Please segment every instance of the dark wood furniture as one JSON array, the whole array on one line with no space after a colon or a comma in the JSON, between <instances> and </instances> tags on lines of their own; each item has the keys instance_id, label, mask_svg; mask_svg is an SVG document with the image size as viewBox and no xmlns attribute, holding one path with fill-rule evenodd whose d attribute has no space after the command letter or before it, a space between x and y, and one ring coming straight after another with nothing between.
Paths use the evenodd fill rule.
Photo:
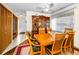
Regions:
<instances>
[{"instance_id":1,"label":"dark wood furniture","mask_svg":"<svg viewBox=\"0 0 79 59\"><path fill-rule=\"evenodd\" d=\"M38 34L38 29L36 30L32 30L32 36L33 38L34 34Z\"/></svg>"},{"instance_id":2,"label":"dark wood furniture","mask_svg":"<svg viewBox=\"0 0 79 59\"><path fill-rule=\"evenodd\" d=\"M63 34L56 33L55 36L56 37L52 39L55 39L54 43L51 45L46 46L46 53L49 54L59 54L61 51L62 42L63 42L65 35Z\"/></svg>"},{"instance_id":3,"label":"dark wood furniture","mask_svg":"<svg viewBox=\"0 0 79 59\"><path fill-rule=\"evenodd\" d=\"M65 29L64 33L69 35L68 41L70 44L69 48L70 48L72 55L74 52L74 40L75 30L74 32L73 28L65 28ZM69 41L70 39L70 43Z\"/></svg>"},{"instance_id":4,"label":"dark wood furniture","mask_svg":"<svg viewBox=\"0 0 79 59\"><path fill-rule=\"evenodd\" d=\"M39 33L39 31L40 29L38 28L45 28L45 32L47 32L46 29L48 27L50 27L50 22L49 24L50 20L50 17L41 15L37 16L33 15L32 18L32 35Z\"/></svg>"},{"instance_id":5,"label":"dark wood furniture","mask_svg":"<svg viewBox=\"0 0 79 59\"><path fill-rule=\"evenodd\" d=\"M39 43L40 43L41 47L42 55L45 55L45 46L49 45L54 43L55 40L53 39L53 35L47 34L35 34L34 36Z\"/></svg>"},{"instance_id":6,"label":"dark wood furniture","mask_svg":"<svg viewBox=\"0 0 79 59\"><path fill-rule=\"evenodd\" d=\"M26 32L26 36L27 35L30 46L29 54L32 55L41 55L42 53L41 47L39 43L36 39L30 37L29 32Z\"/></svg>"},{"instance_id":7,"label":"dark wood furniture","mask_svg":"<svg viewBox=\"0 0 79 59\"><path fill-rule=\"evenodd\" d=\"M14 14L6 7L2 4L0 2L0 53L2 53L6 47L10 44L13 38L13 16Z\"/></svg>"},{"instance_id":8,"label":"dark wood furniture","mask_svg":"<svg viewBox=\"0 0 79 59\"><path fill-rule=\"evenodd\" d=\"M64 53L69 52L71 52L73 55L74 51L74 42L73 44L74 40L74 34L76 33L72 32L65 33L66 35L65 34L66 38L65 43L63 47L62 48L64 49Z\"/></svg>"}]
</instances>

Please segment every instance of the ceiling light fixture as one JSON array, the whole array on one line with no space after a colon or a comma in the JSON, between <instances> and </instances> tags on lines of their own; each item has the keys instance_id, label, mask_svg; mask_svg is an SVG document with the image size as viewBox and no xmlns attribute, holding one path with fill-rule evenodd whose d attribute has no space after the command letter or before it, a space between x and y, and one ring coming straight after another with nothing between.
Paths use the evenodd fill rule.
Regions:
<instances>
[{"instance_id":1,"label":"ceiling light fixture","mask_svg":"<svg viewBox=\"0 0 79 59\"><path fill-rule=\"evenodd\" d=\"M53 3L47 4L49 3L45 4L41 7L39 7L37 8L43 12L48 12L50 9L51 8L53 7Z\"/></svg>"},{"instance_id":2,"label":"ceiling light fixture","mask_svg":"<svg viewBox=\"0 0 79 59\"><path fill-rule=\"evenodd\" d=\"M46 11L46 12L50 10L47 8L43 10Z\"/></svg>"},{"instance_id":3,"label":"ceiling light fixture","mask_svg":"<svg viewBox=\"0 0 79 59\"><path fill-rule=\"evenodd\" d=\"M51 7L53 7L53 3L45 5L47 7L43 10L46 12L48 12Z\"/></svg>"}]
</instances>

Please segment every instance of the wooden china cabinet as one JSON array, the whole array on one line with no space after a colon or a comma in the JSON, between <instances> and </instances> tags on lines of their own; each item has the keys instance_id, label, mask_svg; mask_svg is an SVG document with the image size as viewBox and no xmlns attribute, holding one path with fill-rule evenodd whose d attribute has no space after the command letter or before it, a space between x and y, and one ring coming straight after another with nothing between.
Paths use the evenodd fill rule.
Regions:
<instances>
[{"instance_id":1,"label":"wooden china cabinet","mask_svg":"<svg viewBox=\"0 0 79 59\"><path fill-rule=\"evenodd\" d=\"M39 28L45 28L45 31L49 26L50 28L50 17L45 16L41 15L37 16L33 15L32 18L32 33L33 35L39 33ZM47 31L46 30L46 32L47 32Z\"/></svg>"}]
</instances>

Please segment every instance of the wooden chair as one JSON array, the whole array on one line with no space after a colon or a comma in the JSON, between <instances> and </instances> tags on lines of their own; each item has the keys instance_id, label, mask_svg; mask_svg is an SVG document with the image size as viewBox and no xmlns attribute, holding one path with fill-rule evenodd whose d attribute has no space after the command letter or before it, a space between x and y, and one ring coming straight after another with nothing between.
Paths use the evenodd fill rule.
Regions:
<instances>
[{"instance_id":1,"label":"wooden chair","mask_svg":"<svg viewBox=\"0 0 79 59\"><path fill-rule=\"evenodd\" d=\"M27 35L30 46L30 49L29 54L34 55L42 54L41 53L41 47L39 43L34 39L31 38L28 32L26 32L26 36Z\"/></svg>"},{"instance_id":2,"label":"wooden chair","mask_svg":"<svg viewBox=\"0 0 79 59\"><path fill-rule=\"evenodd\" d=\"M53 30L51 28L47 28L47 33L51 32Z\"/></svg>"},{"instance_id":3,"label":"wooden chair","mask_svg":"<svg viewBox=\"0 0 79 59\"><path fill-rule=\"evenodd\" d=\"M63 34L55 34L55 43L54 41L53 45L46 46L46 50L47 54L59 54L61 52L61 48L62 42L64 38L65 35Z\"/></svg>"},{"instance_id":4,"label":"wooden chair","mask_svg":"<svg viewBox=\"0 0 79 59\"><path fill-rule=\"evenodd\" d=\"M45 34L46 33L45 28L41 28L40 26L39 30L39 34Z\"/></svg>"},{"instance_id":5,"label":"wooden chair","mask_svg":"<svg viewBox=\"0 0 79 59\"><path fill-rule=\"evenodd\" d=\"M62 49L64 50L64 54L68 51L72 53L74 53L73 46L74 34L74 32L66 32L65 35L65 43L64 41L62 42L66 44L62 45Z\"/></svg>"},{"instance_id":6,"label":"wooden chair","mask_svg":"<svg viewBox=\"0 0 79 59\"><path fill-rule=\"evenodd\" d=\"M73 28L65 28L65 29L64 33L73 32Z\"/></svg>"}]
</instances>

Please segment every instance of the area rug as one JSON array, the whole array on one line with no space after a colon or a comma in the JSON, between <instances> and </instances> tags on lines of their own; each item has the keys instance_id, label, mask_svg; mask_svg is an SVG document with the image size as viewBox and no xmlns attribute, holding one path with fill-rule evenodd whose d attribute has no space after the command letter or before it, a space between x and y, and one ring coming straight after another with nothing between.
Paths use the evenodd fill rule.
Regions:
<instances>
[{"instance_id":1,"label":"area rug","mask_svg":"<svg viewBox=\"0 0 79 59\"><path fill-rule=\"evenodd\" d=\"M15 52L14 50L14 55L27 55L29 52L29 44L28 40L25 41L27 42L16 47Z\"/></svg>"}]
</instances>

